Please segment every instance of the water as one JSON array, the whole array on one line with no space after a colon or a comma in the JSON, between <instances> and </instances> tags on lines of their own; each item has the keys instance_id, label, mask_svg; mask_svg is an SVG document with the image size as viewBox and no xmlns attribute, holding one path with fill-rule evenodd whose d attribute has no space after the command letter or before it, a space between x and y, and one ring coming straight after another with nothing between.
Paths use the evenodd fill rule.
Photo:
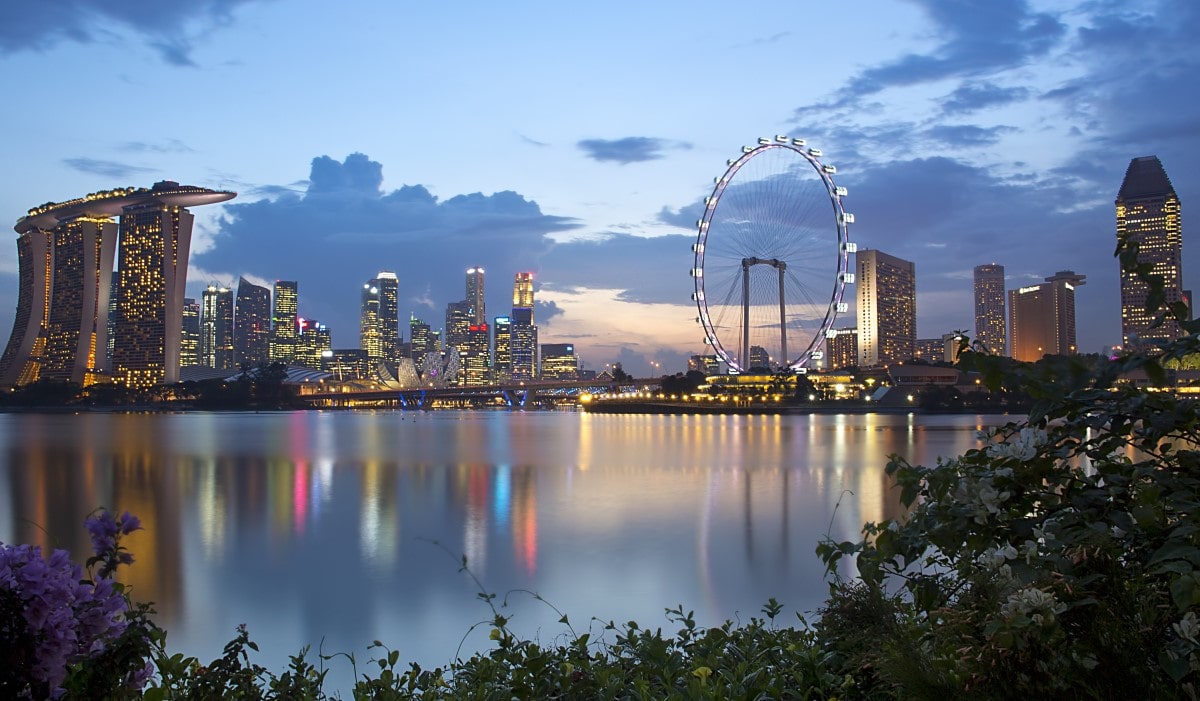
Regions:
<instances>
[{"instance_id":1,"label":"water","mask_svg":"<svg viewBox=\"0 0 1200 701\"><path fill-rule=\"evenodd\" d=\"M146 527L126 541L138 561L123 576L139 598L155 601L171 649L209 661L243 622L264 651L256 660L278 673L301 647L356 654L361 666L375 638L400 651L402 659L432 666L486 647L490 613L470 575L505 600L516 631L551 643L567 632L557 618L566 613L577 633L611 620L666 627L663 609L681 605L705 625L756 615L770 596L784 603L789 614L815 611L827 590L813 547L823 535L852 539L863 522L902 515L883 468L892 452L926 464L976 446L976 429L1005 422L1005 417L896 415L706 416L597 415L562 412L309 412L284 413L90 414L0 414L0 540L66 548L81 562L90 552L82 521L97 506L134 512ZM335 662L334 684L349 685L349 665Z\"/></svg>"}]
</instances>

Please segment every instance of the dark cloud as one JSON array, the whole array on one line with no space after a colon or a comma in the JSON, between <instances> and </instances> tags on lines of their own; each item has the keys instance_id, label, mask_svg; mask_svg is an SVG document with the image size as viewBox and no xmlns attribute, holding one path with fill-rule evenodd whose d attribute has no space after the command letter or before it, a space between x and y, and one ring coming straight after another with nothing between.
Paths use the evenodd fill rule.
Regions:
<instances>
[{"instance_id":1,"label":"dark cloud","mask_svg":"<svg viewBox=\"0 0 1200 701\"><path fill-rule=\"evenodd\" d=\"M122 27L142 35L167 63L182 66L194 65L191 58L192 38L230 22L236 7L258 0L192 0L188 2L163 2L159 0L123 0L117 3L106 0L55 0L51 2L0 2L0 54L26 50L45 50L61 42L89 43L101 37L105 27Z\"/></svg>"},{"instance_id":2,"label":"dark cloud","mask_svg":"<svg viewBox=\"0 0 1200 701\"><path fill-rule=\"evenodd\" d=\"M1016 128L1000 126L986 128L975 125L939 125L926 130L925 136L932 141L943 146L955 148L969 148L992 145L998 142L1003 134L1014 132Z\"/></svg>"},{"instance_id":3,"label":"dark cloud","mask_svg":"<svg viewBox=\"0 0 1200 701\"><path fill-rule=\"evenodd\" d=\"M153 173L155 169L143 167L112 161L82 157L63 159L64 163L73 169L85 173L99 175L111 178L125 178L140 174Z\"/></svg>"},{"instance_id":4,"label":"dark cloud","mask_svg":"<svg viewBox=\"0 0 1200 701\"><path fill-rule=\"evenodd\" d=\"M660 159L665 157L664 151L668 149L691 149L691 144L650 137L627 137L613 140L597 139L580 140L577 145L591 159L602 162L610 161L625 165L631 163Z\"/></svg>"},{"instance_id":5,"label":"dark cloud","mask_svg":"<svg viewBox=\"0 0 1200 701\"><path fill-rule=\"evenodd\" d=\"M942 107L944 112L951 115L968 113L992 107L1002 106L1027 99L1031 93L1029 89L1018 87L1002 87L989 82L962 84L943 100Z\"/></svg>"},{"instance_id":6,"label":"dark cloud","mask_svg":"<svg viewBox=\"0 0 1200 701\"><path fill-rule=\"evenodd\" d=\"M212 273L233 276L245 273L268 279L297 280L301 314L330 325L337 347L356 347L360 285L382 270L393 270L400 279L401 317L413 312L440 329L446 303L465 298L465 270L477 265L487 269L488 316L504 315L510 307L513 275L519 271L537 270L542 256L553 246L546 234L575 228L574 220L542 214L537 204L514 192L475 193L439 200L421 185L406 185L390 192L382 191L382 166L359 153L340 161L324 156L313 159L307 189L301 194L283 186L272 190L273 198L227 205L211 250L192 257L196 265Z\"/></svg>"},{"instance_id":7,"label":"dark cloud","mask_svg":"<svg viewBox=\"0 0 1200 701\"><path fill-rule=\"evenodd\" d=\"M553 301L548 302L535 299L534 308L534 318L540 324L544 323L555 317L562 315L564 311Z\"/></svg>"}]
</instances>

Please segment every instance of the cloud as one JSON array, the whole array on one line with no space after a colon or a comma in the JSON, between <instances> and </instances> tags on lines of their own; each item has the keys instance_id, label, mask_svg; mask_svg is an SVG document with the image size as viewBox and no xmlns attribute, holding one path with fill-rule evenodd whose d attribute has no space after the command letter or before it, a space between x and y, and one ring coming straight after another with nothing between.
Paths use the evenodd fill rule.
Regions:
<instances>
[{"instance_id":1,"label":"cloud","mask_svg":"<svg viewBox=\"0 0 1200 701\"><path fill-rule=\"evenodd\" d=\"M991 145L997 143L1004 134L1017 131L1014 127L999 126L986 128L975 125L938 125L926 130L924 134L930 140L936 142L940 145L955 148L972 148Z\"/></svg>"},{"instance_id":2,"label":"cloud","mask_svg":"<svg viewBox=\"0 0 1200 701\"><path fill-rule=\"evenodd\" d=\"M677 149L688 150L692 148L692 144L651 137L627 137L613 140L597 139L587 139L579 141L577 145L590 158L599 162L611 161L624 165L631 163L661 159L665 157L664 151L668 149Z\"/></svg>"},{"instance_id":3,"label":"cloud","mask_svg":"<svg viewBox=\"0 0 1200 701\"><path fill-rule=\"evenodd\" d=\"M195 153L194 149L188 146L178 139L169 139L160 143L153 143L136 141L126 142L118 147L118 150L127 153L151 153L162 154Z\"/></svg>"},{"instance_id":4,"label":"cloud","mask_svg":"<svg viewBox=\"0 0 1200 701\"><path fill-rule=\"evenodd\" d=\"M547 301L535 300L534 309L534 317L539 324L543 324L558 316L562 315L564 312L555 301Z\"/></svg>"},{"instance_id":5,"label":"cloud","mask_svg":"<svg viewBox=\"0 0 1200 701\"><path fill-rule=\"evenodd\" d=\"M571 218L544 215L536 203L514 192L471 193L440 200L421 185L405 185L389 192L382 189L383 166L362 154L352 154L341 161L323 155L312 160L307 188L300 194L284 187L273 189L274 198L226 205L211 248L193 258L206 270L297 281L301 314L328 324L339 347L357 344L359 291L362 283L384 269L395 272L400 280L401 317L412 311L439 328L446 303L465 298L465 269L479 265L487 270L488 316L504 315L511 304L512 276L517 271L536 270L542 257L554 246L547 235L578 226Z\"/></svg>"},{"instance_id":6,"label":"cloud","mask_svg":"<svg viewBox=\"0 0 1200 701\"><path fill-rule=\"evenodd\" d=\"M89 174L99 175L111 178L125 178L141 174L157 172L152 168L143 167L112 161L81 157L64 159L63 163L75 170Z\"/></svg>"},{"instance_id":7,"label":"cloud","mask_svg":"<svg viewBox=\"0 0 1200 701\"><path fill-rule=\"evenodd\" d=\"M238 7L258 0L195 0L187 2L160 2L153 0L126 0L119 2L104 0L56 0L52 2L0 2L0 55L31 50L44 51L61 42L90 43L102 36L107 27L125 28L141 35L166 63L179 66L192 66L192 40L232 21L233 12Z\"/></svg>"},{"instance_id":8,"label":"cloud","mask_svg":"<svg viewBox=\"0 0 1200 701\"><path fill-rule=\"evenodd\" d=\"M993 107L999 107L1027 99L1032 94L1028 88L1018 87L1003 87L987 81L962 84L943 100L942 107L945 114L954 115L969 113Z\"/></svg>"}]
</instances>

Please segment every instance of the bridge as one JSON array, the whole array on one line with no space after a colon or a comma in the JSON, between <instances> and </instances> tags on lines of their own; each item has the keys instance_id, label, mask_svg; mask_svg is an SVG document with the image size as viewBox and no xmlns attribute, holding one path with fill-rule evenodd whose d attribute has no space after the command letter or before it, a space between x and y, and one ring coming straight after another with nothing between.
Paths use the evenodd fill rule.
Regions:
<instances>
[{"instance_id":1,"label":"bridge","mask_svg":"<svg viewBox=\"0 0 1200 701\"><path fill-rule=\"evenodd\" d=\"M376 408L409 409L505 407L510 408L552 408L557 406L577 404L581 395L630 393L658 383L653 380L631 380L618 382L611 379L587 381L539 381L468 387L423 387L353 390L342 388L304 392L299 397L311 406L319 408Z\"/></svg>"}]
</instances>

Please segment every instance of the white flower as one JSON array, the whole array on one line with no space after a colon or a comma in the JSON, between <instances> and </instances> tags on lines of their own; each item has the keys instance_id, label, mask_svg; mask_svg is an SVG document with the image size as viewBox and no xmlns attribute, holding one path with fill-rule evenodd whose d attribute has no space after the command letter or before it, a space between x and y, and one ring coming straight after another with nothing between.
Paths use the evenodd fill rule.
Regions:
<instances>
[{"instance_id":1,"label":"white flower","mask_svg":"<svg viewBox=\"0 0 1200 701\"><path fill-rule=\"evenodd\" d=\"M1193 612L1189 611L1179 622L1172 625L1172 628L1179 637L1190 642L1194 645L1200 644L1197 640L1197 636L1200 635L1200 623Z\"/></svg>"},{"instance_id":2,"label":"white flower","mask_svg":"<svg viewBox=\"0 0 1200 701\"><path fill-rule=\"evenodd\" d=\"M988 569L996 569L1006 564L1007 560L1012 560L1016 558L1018 554L1017 550L1010 544L1006 544L1002 547L993 547L986 550L979 556L979 562Z\"/></svg>"},{"instance_id":3,"label":"white flower","mask_svg":"<svg viewBox=\"0 0 1200 701\"><path fill-rule=\"evenodd\" d=\"M1010 437L1002 442L990 444L986 449L987 456L995 458L1013 457L1026 462L1036 456L1039 447L1047 443L1047 435L1045 431L1029 427L1024 427L1015 435Z\"/></svg>"}]
</instances>

